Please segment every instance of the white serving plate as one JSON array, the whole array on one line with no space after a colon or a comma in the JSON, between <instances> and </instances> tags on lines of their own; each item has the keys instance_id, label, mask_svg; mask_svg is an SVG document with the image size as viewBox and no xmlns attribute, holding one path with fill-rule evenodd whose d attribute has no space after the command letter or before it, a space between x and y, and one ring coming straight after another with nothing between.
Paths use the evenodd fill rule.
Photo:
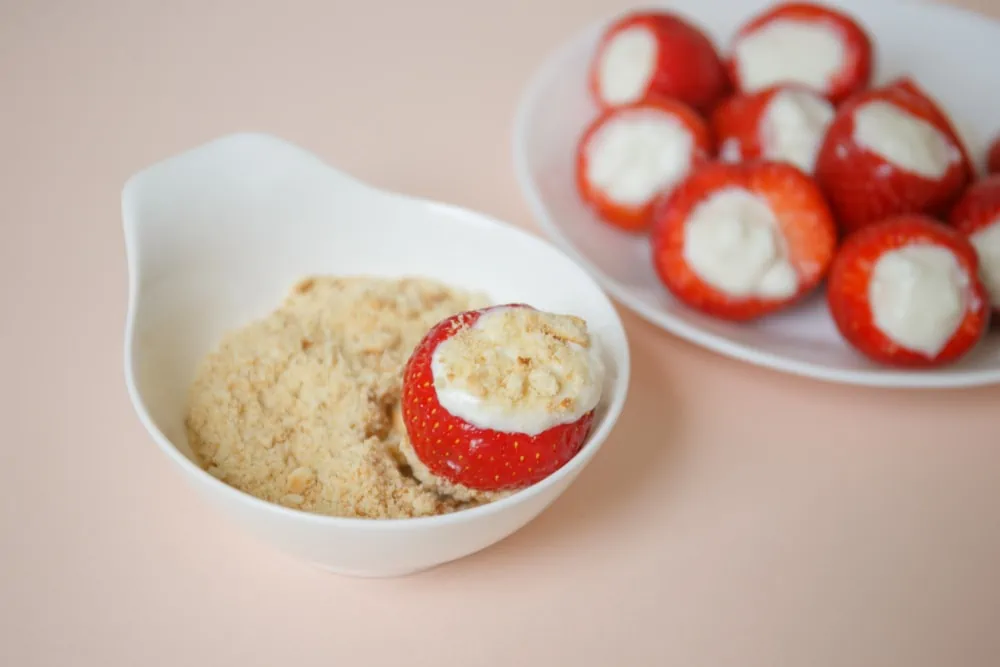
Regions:
<instances>
[{"instance_id":1,"label":"white serving plate","mask_svg":"<svg viewBox=\"0 0 1000 667\"><path fill-rule=\"evenodd\" d=\"M418 571L471 554L502 539L528 523L564 492L604 443L622 411L628 388L630 367L627 337L614 306L592 277L551 244L517 228L462 208L377 190L333 168L305 150L264 134L237 134L221 138L147 168L131 177L122 192L122 209L129 274L129 293L124 356L126 386L135 411L153 441L212 509L274 547L334 572L362 576L394 576ZM185 399L197 362L217 344L223 334L273 310L299 279L310 273L347 275L422 276L488 294L496 303L519 302L583 317L598 337L608 373L591 434L581 451L566 465L542 481L495 503L447 515L407 519L381 520L319 516L265 502L216 480L196 464L184 428ZM484 250L470 260L469 248Z\"/></svg>"},{"instance_id":2,"label":"white serving plate","mask_svg":"<svg viewBox=\"0 0 1000 667\"><path fill-rule=\"evenodd\" d=\"M732 358L786 372L829 381L871 386L928 388L975 386L1000 382L1000 332L994 330L982 344L958 363L944 368L922 371L895 370L874 364L850 349L838 334L819 291L797 308L752 324L735 324L714 320L690 310L672 298L654 275L647 241L613 229L597 220L579 198L573 181L576 140L598 112L588 93L585 75L600 34L617 13L592 26L560 47L547 59L525 89L516 115L513 140L514 161L518 182L543 231L588 269L615 298L649 321L678 336ZM1000 25L973 13L934 4L863 0L840 0L829 5L844 8L866 26L876 43L875 84L909 73L950 112L975 161L982 161L988 142L1000 128L1000 86L996 86L996 63L1000 61ZM773 4L764 0L678 0L662 5L699 24L724 50L731 36L746 19Z\"/></svg>"}]
</instances>

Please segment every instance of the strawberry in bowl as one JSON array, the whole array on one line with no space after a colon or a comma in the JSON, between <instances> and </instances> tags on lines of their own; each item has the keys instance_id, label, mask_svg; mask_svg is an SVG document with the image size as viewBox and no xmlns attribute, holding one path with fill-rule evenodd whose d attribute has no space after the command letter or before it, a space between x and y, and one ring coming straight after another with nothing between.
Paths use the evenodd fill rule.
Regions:
<instances>
[{"instance_id":1,"label":"strawberry in bowl","mask_svg":"<svg viewBox=\"0 0 1000 667\"><path fill-rule=\"evenodd\" d=\"M578 145L576 164L576 183L581 198L605 222L624 231L639 232L647 229L655 200L667 193L693 169L707 161L712 150L711 136L707 123L692 109L678 100L658 98L605 111L585 131Z\"/></svg>"},{"instance_id":2,"label":"strawberry in bowl","mask_svg":"<svg viewBox=\"0 0 1000 667\"><path fill-rule=\"evenodd\" d=\"M796 86L775 86L755 93L741 94L731 97L717 107L711 118L712 131L719 150L719 159L728 162L761 159L787 162L812 175L819 148L835 115L834 106L824 97L810 89Z\"/></svg>"},{"instance_id":3,"label":"strawberry in bowl","mask_svg":"<svg viewBox=\"0 0 1000 667\"><path fill-rule=\"evenodd\" d=\"M486 493L516 490L537 483L559 469L575 456L587 439L602 392L604 368L596 339L580 318L543 312L521 304L509 304L456 314L433 327L414 350L404 371L402 394L402 416L408 440L404 453L417 459L411 463L418 477L432 476L431 482Z\"/></svg>"},{"instance_id":4,"label":"strawberry in bowl","mask_svg":"<svg viewBox=\"0 0 1000 667\"><path fill-rule=\"evenodd\" d=\"M883 87L858 94L843 104L829 128L816 162L816 176L844 230L850 232L893 216L904 214L925 214L933 217L946 214L973 177L973 170L965 148L951 121L935 102L909 78L903 78Z\"/></svg>"},{"instance_id":5,"label":"strawberry in bowl","mask_svg":"<svg viewBox=\"0 0 1000 667\"><path fill-rule=\"evenodd\" d=\"M811 292L822 281L834 256L838 232L830 210L816 184L798 168L785 163L760 161L737 164L713 163L695 172L657 208L652 236L653 263L660 280L677 299L700 312L729 321L747 321L781 310Z\"/></svg>"},{"instance_id":6,"label":"strawberry in bowl","mask_svg":"<svg viewBox=\"0 0 1000 667\"><path fill-rule=\"evenodd\" d=\"M925 216L904 214L854 232L845 240L831 268L827 285L827 299L833 320L846 341L863 355L881 364L900 367L923 368L941 366L958 360L974 348L986 332L990 317L988 297L978 274L978 260L975 250L961 233Z\"/></svg>"},{"instance_id":7,"label":"strawberry in bowl","mask_svg":"<svg viewBox=\"0 0 1000 667\"><path fill-rule=\"evenodd\" d=\"M728 91L727 74L713 43L699 28L678 16L665 12L648 11L628 14L615 21L603 34L590 66L590 89L593 97L600 107L605 108L634 104L652 97L669 97L677 99L702 112L710 110Z\"/></svg>"},{"instance_id":8,"label":"strawberry in bowl","mask_svg":"<svg viewBox=\"0 0 1000 667\"><path fill-rule=\"evenodd\" d=\"M726 66L737 90L744 93L751 93L782 84L794 84L814 90L835 103L868 86L872 75L873 47L872 41L862 26L845 13L817 4L801 2L778 3L752 19L739 29L731 44Z\"/></svg>"},{"instance_id":9,"label":"strawberry in bowl","mask_svg":"<svg viewBox=\"0 0 1000 667\"><path fill-rule=\"evenodd\" d=\"M968 188L951 212L949 219L950 224L969 239L979 258L981 276L986 286L994 310L1000 312L1000 174L995 174L978 181Z\"/></svg>"}]
</instances>

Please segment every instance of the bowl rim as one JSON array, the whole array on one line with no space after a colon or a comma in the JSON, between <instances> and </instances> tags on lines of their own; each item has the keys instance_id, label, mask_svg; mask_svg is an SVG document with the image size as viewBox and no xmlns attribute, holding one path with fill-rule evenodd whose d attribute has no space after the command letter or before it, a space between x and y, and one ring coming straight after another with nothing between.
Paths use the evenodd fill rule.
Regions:
<instances>
[{"instance_id":1,"label":"bowl rim","mask_svg":"<svg viewBox=\"0 0 1000 667\"><path fill-rule=\"evenodd\" d=\"M299 146L265 133L239 132L222 136L153 163L128 177L121 192L121 202L128 277L128 292L125 327L123 370L129 399L140 422L156 444L167 456L193 479L206 484L236 502L278 518L302 522L312 525L370 530L393 529L422 529L462 523L491 516L523 502L581 471L597 453L614 429L626 403L631 381L631 353L628 335L615 304L601 284L573 257L548 239L479 211L443 202L379 188L355 178ZM500 230L559 254L579 270L581 278L599 294L612 316L610 323L622 337L622 362L616 373L603 418L598 428L590 433L580 450L565 464L547 477L506 497L478 506L444 514L398 518L375 518L326 515L288 507L262 499L219 480L185 456L154 422L138 389L133 361L136 344L138 277L136 238L130 229L130 208L134 190L143 175L173 161L191 157L223 141L260 140L285 144L317 160L318 165L333 171L355 186L368 189L380 194L462 217L465 224Z\"/></svg>"}]
</instances>

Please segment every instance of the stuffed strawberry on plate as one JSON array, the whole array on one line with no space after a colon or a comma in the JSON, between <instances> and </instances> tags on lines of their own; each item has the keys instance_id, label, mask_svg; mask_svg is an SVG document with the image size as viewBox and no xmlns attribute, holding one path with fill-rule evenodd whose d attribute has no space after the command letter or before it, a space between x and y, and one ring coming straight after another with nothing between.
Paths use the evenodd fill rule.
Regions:
<instances>
[{"instance_id":1,"label":"stuffed strawberry on plate","mask_svg":"<svg viewBox=\"0 0 1000 667\"><path fill-rule=\"evenodd\" d=\"M900 79L880 88L860 93L842 105L829 129L817 159L816 176L845 231L849 232L892 216L911 213L935 216L946 214L972 178L972 167L963 144L952 123L936 103L910 79Z\"/></svg>"},{"instance_id":2,"label":"stuffed strawberry on plate","mask_svg":"<svg viewBox=\"0 0 1000 667\"><path fill-rule=\"evenodd\" d=\"M835 108L828 100L812 90L796 86L777 86L754 93L735 95L718 106L712 116L711 124L720 159L727 162L761 159L788 162L810 175L813 171L816 157L827 130L835 115Z\"/></svg>"},{"instance_id":3,"label":"stuffed strawberry on plate","mask_svg":"<svg viewBox=\"0 0 1000 667\"><path fill-rule=\"evenodd\" d=\"M578 144L576 167L576 182L581 199L605 222L620 229L636 232L647 229L655 200L668 192L694 168L707 161L712 150L710 131L704 120L688 106L676 100L652 99L636 104L607 110L588 127Z\"/></svg>"},{"instance_id":4,"label":"stuffed strawberry on plate","mask_svg":"<svg viewBox=\"0 0 1000 667\"><path fill-rule=\"evenodd\" d=\"M604 372L597 341L580 318L543 312L521 304L510 304L457 314L432 328L413 352L404 370L402 394L402 416L411 448L422 466L448 483L483 492L518 489L540 481L566 464L580 449L588 436L602 391Z\"/></svg>"},{"instance_id":5,"label":"stuffed strawberry on plate","mask_svg":"<svg viewBox=\"0 0 1000 667\"><path fill-rule=\"evenodd\" d=\"M656 208L652 238L653 263L660 280L677 299L695 309L719 318L735 321L751 320L785 308L813 290L825 276L836 250L837 234L835 223L821 192L809 177L788 163L750 162L741 164L713 163L696 171Z\"/></svg>"},{"instance_id":6,"label":"stuffed strawberry on plate","mask_svg":"<svg viewBox=\"0 0 1000 667\"><path fill-rule=\"evenodd\" d=\"M901 367L934 367L954 362L974 348L986 331L990 317L988 298L978 273L978 260L974 248L959 232L925 216L905 214L859 230L845 240L831 268L827 286L827 296L831 314L837 327L846 340L863 355L882 364Z\"/></svg>"},{"instance_id":7,"label":"stuffed strawberry on plate","mask_svg":"<svg viewBox=\"0 0 1000 667\"><path fill-rule=\"evenodd\" d=\"M817 4L801 2L786 2L777 4L751 20L738 31L731 45L727 64L731 78L740 92L751 93L777 85L792 84L809 88L823 95L835 103L868 86L872 75L873 42L861 25L845 13Z\"/></svg>"},{"instance_id":8,"label":"stuffed strawberry on plate","mask_svg":"<svg viewBox=\"0 0 1000 667\"><path fill-rule=\"evenodd\" d=\"M665 12L647 11L628 14L620 18L607 29L601 39L590 66L590 86L593 97L602 108L607 108L637 103L652 97L669 97L677 99L702 112L710 110L728 91L727 74L713 43L699 28L678 16Z\"/></svg>"},{"instance_id":9,"label":"stuffed strawberry on plate","mask_svg":"<svg viewBox=\"0 0 1000 667\"><path fill-rule=\"evenodd\" d=\"M1000 312L1000 174L994 174L975 183L969 187L951 212L949 219L950 224L967 237L976 251L979 259L982 278L989 293L994 310Z\"/></svg>"}]
</instances>

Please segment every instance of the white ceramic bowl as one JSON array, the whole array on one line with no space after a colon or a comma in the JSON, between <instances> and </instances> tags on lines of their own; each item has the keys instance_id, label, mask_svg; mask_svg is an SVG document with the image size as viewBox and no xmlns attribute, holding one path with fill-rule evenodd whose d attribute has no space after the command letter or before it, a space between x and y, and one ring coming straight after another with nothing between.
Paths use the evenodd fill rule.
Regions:
<instances>
[{"instance_id":1,"label":"white ceramic bowl","mask_svg":"<svg viewBox=\"0 0 1000 667\"><path fill-rule=\"evenodd\" d=\"M566 489L604 443L624 405L629 378L629 352L624 328L610 301L588 274L548 243L516 228L464 209L375 190L341 173L301 149L264 134L230 135L155 165L133 176L124 187L122 203L130 286L125 345L125 378L136 413L157 444L210 506L272 546L339 573L367 576L392 576L414 572L468 555L499 541L531 521ZM324 517L285 508L254 498L215 479L194 463L183 425L185 396L198 361L215 346L224 332L273 310L298 278L310 273L426 276L465 288L485 291L497 302L517 301L584 317L600 338L609 374L590 440L573 460L542 482L492 504L444 516L391 520Z\"/></svg>"}]
</instances>

